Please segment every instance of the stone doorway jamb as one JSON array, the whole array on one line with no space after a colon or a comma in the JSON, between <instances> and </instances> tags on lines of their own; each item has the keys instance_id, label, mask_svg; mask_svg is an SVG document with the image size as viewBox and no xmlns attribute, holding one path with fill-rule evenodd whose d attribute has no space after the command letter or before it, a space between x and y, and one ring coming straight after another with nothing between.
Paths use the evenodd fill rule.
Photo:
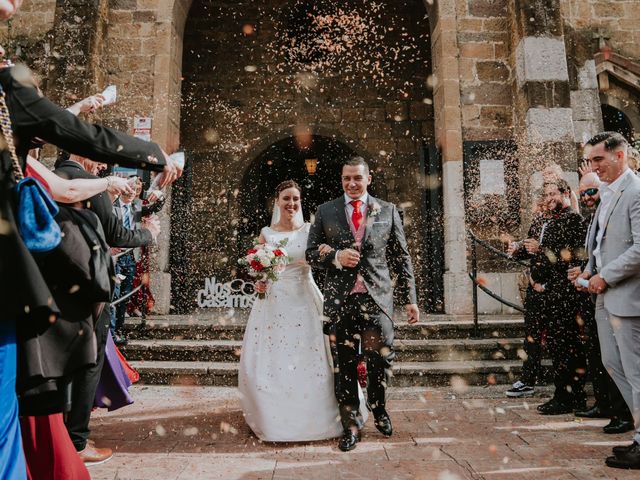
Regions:
<instances>
[{"instance_id":1,"label":"stone doorway jamb","mask_svg":"<svg viewBox=\"0 0 640 480\"><path fill-rule=\"evenodd\" d=\"M449 314L468 314L472 312L471 293L471 282L468 276L467 261L467 237L464 204L463 173L463 150L459 68L459 50L457 38L456 0L439 0L428 6L432 28L431 44L433 67L433 94L436 143L441 152L443 167L442 171L444 219L444 242L445 258L444 291L445 312Z\"/></svg>"}]
</instances>

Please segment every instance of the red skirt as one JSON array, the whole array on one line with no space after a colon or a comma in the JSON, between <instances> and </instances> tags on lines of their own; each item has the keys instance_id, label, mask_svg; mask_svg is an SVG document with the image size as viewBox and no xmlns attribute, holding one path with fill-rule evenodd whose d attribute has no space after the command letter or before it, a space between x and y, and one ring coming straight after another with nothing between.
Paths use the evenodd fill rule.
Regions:
<instances>
[{"instance_id":1,"label":"red skirt","mask_svg":"<svg viewBox=\"0 0 640 480\"><path fill-rule=\"evenodd\" d=\"M30 416L20 417L23 445L27 467L27 480L90 480L91 478L87 469L79 455L78 455L65 427L62 413L45 416Z\"/></svg>"}]
</instances>

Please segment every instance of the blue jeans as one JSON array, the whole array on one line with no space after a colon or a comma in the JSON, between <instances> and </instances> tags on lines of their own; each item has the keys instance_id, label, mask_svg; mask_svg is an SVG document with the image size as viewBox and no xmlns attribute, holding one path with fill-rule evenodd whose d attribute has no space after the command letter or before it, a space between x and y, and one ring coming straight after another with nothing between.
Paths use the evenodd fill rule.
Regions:
<instances>
[{"instance_id":1,"label":"blue jeans","mask_svg":"<svg viewBox=\"0 0 640 480\"><path fill-rule=\"evenodd\" d=\"M26 480L26 469L21 437L20 426L18 420L18 403L15 390L16 384L16 370L17 360L15 326L15 322L4 318L0 322L0 405L3 405L0 409L0 478L8 480Z\"/></svg>"}]
</instances>

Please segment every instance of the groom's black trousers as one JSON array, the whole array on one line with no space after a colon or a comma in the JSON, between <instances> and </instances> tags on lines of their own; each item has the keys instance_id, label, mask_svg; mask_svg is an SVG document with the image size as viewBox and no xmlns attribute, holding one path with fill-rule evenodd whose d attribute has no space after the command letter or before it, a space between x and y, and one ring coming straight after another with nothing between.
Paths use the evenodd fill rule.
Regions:
<instances>
[{"instance_id":1,"label":"groom's black trousers","mask_svg":"<svg viewBox=\"0 0 640 480\"><path fill-rule=\"evenodd\" d=\"M385 389L386 383L385 370L390 367L395 355L392 348L393 338L384 338L380 324L385 320L384 314L372 298L367 293L356 293L348 296L340 311L336 324L337 362L338 371L336 375L336 396L339 404L342 424L345 429L355 425L361 427L359 416L359 407L357 367L360 351L365 354L368 376L367 397L375 417L385 413Z\"/></svg>"}]
</instances>

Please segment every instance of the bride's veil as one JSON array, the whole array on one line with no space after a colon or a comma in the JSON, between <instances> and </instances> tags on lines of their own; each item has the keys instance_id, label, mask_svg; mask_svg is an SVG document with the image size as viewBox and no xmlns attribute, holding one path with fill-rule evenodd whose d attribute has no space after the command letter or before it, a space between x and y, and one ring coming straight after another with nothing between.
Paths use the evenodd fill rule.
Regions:
<instances>
[{"instance_id":1,"label":"bride's veil","mask_svg":"<svg viewBox=\"0 0 640 480\"><path fill-rule=\"evenodd\" d=\"M278 207L276 202L274 201L271 220L270 226L272 227L279 222L280 218L280 210ZM304 224L304 219L302 209L299 209L296 213L293 220L295 225L300 225Z\"/></svg>"}]
</instances>

